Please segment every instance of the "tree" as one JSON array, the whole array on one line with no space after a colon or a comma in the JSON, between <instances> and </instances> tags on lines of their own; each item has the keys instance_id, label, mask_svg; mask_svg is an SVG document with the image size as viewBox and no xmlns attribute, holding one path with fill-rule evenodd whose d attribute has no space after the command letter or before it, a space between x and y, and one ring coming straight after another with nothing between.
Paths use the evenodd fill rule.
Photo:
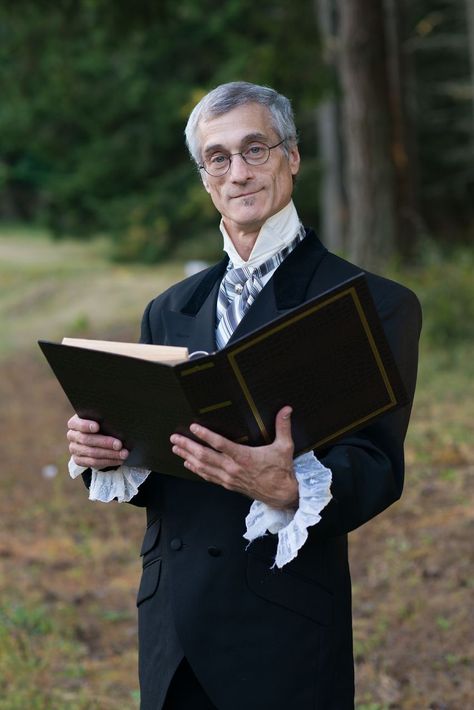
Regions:
<instances>
[{"instance_id":1,"label":"tree","mask_svg":"<svg viewBox=\"0 0 474 710\"><path fill-rule=\"evenodd\" d=\"M348 252L353 260L365 266L372 266L392 256L395 248L397 227L394 171L391 155L391 133L390 106L387 82L387 67L383 8L381 0L339 0L340 36L340 76L343 93L344 124L347 190L349 210L349 229Z\"/></svg>"},{"instance_id":2,"label":"tree","mask_svg":"<svg viewBox=\"0 0 474 710\"><path fill-rule=\"evenodd\" d=\"M473 121L472 126L473 144L474 146L474 5L471 0L465 0L466 4L467 24L468 32L470 63L470 89L472 105L472 117Z\"/></svg>"},{"instance_id":3,"label":"tree","mask_svg":"<svg viewBox=\"0 0 474 710\"><path fill-rule=\"evenodd\" d=\"M221 82L242 79L273 85L292 97L300 121L319 99L319 55L313 27L300 19L312 9L312 0L299 0L290 4L282 0L261 0L258 7L250 0L230 0L217 6L213 0L189 0L140 3L136 5L108 0L60 0L53 4L35 0L25 0L6 9L0 5L0 82L3 88L0 115L0 178L3 182L4 211L41 219L59 236L66 233L84 236L98 232L113 235L122 258L158 259L169 254L184 239L215 229L216 217L184 147L183 130L189 110L206 91ZM308 222L315 222L314 184L310 192L300 191L301 212Z\"/></svg>"},{"instance_id":4,"label":"tree","mask_svg":"<svg viewBox=\"0 0 474 710\"><path fill-rule=\"evenodd\" d=\"M472 240L474 224L474 189L472 71L469 59L468 17L464 0L412 0L407 7L407 28L405 44L413 68L411 102L417 138L421 204L424 220L432 233L451 244L454 238Z\"/></svg>"},{"instance_id":5,"label":"tree","mask_svg":"<svg viewBox=\"0 0 474 710\"><path fill-rule=\"evenodd\" d=\"M420 212L416 139L413 130L413 113L409 112L412 102L410 95L413 79L414 68L405 42L406 26L406 0L384 0L387 62L387 81L389 89L389 103L391 115L391 151L393 162L395 182L396 217L396 244L398 253L407 261L414 256L422 227L422 220Z\"/></svg>"},{"instance_id":6,"label":"tree","mask_svg":"<svg viewBox=\"0 0 474 710\"><path fill-rule=\"evenodd\" d=\"M315 10L322 42L323 57L330 77L330 86L317 106L316 113L320 159L322 171L320 194L321 218L321 237L327 247L338 254L345 250L345 222L344 218L346 210L342 174L342 149L340 135L340 106L337 94L336 72L337 62L335 9L334 0L315 0Z\"/></svg>"}]
</instances>

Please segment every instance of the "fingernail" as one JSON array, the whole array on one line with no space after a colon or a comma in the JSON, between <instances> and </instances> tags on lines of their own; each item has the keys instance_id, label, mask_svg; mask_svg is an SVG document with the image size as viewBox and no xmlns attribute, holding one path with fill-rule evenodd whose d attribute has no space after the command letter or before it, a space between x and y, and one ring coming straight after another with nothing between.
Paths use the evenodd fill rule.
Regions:
<instances>
[{"instance_id":1,"label":"fingernail","mask_svg":"<svg viewBox=\"0 0 474 710\"><path fill-rule=\"evenodd\" d=\"M117 451L119 451L122 447L122 445L120 441L118 440L114 440L113 445L113 449Z\"/></svg>"},{"instance_id":2,"label":"fingernail","mask_svg":"<svg viewBox=\"0 0 474 710\"><path fill-rule=\"evenodd\" d=\"M89 426L90 431L91 433L95 433L97 432L99 428L97 423L95 422L91 422Z\"/></svg>"},{"instance_id":3,"label":"fingernail","mask_svg":"<svg viewBox=\"0 0 474 710\"><path fill-rule=\"evenodd\" d=\"M121 450L119 455L121 459L126 459L128 456L128 451L124 449L122 450Z\"/></svg>"},{"instance_id":4,"label":"fingernail","mask_svg":"<svg viewBox=\"0 0 474 710\"><path fill-rule=\"evenodd\" d=\"M197 434L199 431L199 426L196 424L191 424L190 429L191 432Z\"/></svg>"}]
</instances>

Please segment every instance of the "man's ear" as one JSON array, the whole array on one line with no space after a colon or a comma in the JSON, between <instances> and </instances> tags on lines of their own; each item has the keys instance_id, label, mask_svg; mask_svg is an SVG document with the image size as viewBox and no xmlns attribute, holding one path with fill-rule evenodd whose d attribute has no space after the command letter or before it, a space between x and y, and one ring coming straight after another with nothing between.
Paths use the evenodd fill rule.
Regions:
<instances>
[{"instance_id":1,"label":"man's ear","mask_svg":"<svg viewBox=\"0 0 474 710\"><path fill-rule=\"evenodd\" d=\"M203 170L201 170L199 171L201 180L205 190L209 193L210 193L210 189L209 184L207 179L207 175L205 171Z\"/></svg>"},{"instance_id":2,"label":"man's ear","mask_svg":"<svg viewBox=\"0 0 474 710\"><path fill-rule=\"evenodd\" d=\"M289 153L289 163L291 172L294 177L298 174L300 166L300 156L299 151L296 145L294 147L290 148Z\"/></svg>"}]
</instances>

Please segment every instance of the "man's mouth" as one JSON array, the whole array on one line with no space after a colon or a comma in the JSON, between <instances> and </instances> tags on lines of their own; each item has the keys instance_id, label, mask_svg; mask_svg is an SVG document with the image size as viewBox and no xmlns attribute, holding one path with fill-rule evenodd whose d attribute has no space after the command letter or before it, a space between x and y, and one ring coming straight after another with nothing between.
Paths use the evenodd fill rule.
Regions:
<instances>
[{"instance_id":1,"label":"man's mouth","mask_svg":"<svg viewBox=\"0 0 474 710\"><path fill-rule=\"evenodd\" d=\"M260 191L258 190L253 191L244 193L240 193L237 195L231 197L231 199L247 198L251 197L255 195Z\"/></svg>"}]
</instances>

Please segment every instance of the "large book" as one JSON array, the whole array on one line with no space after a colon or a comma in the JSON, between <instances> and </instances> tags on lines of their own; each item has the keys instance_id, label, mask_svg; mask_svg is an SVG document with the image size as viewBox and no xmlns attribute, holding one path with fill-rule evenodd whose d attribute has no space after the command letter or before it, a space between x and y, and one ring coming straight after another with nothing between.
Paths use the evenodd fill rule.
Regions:
<instances>
[{"instance_id":1,"label":"large book","mask_svg":"<svg viewBox=\"0 0 474 710\"><path fill-rule=\"evenodd\" d=\"M127 464L188 478L196 477L184 468L181 460L171 452L170 435L177 432L191 436L189 424L197 422L237 442L254 446L267 444L273 440L275 415L285 404L293 407L292 428L296 455L312 449L319 452L348 434L407 403L406 392L369 291L365 276L361 273L214 353L189 356L185 348L66 339L63 343L38 342L73 408L81 417L98 421L102 432L119 438L130 452Z\"/></svg>"}]
</instances>

